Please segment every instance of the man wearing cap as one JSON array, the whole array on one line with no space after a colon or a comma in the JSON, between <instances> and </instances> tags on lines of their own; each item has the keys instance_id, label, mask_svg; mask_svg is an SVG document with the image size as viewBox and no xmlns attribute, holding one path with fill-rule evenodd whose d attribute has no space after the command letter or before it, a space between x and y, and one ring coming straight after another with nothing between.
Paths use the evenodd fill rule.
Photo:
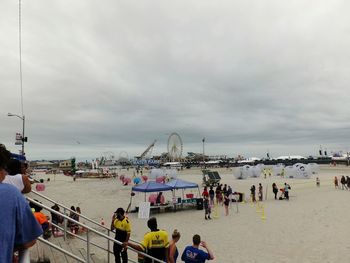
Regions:
<instances>
[{"instance_id":1,"label":"man wearing cap","mask_svg":"<svg viewBox=\"0 0 350 263\"><path fill-rule=\"evenodd\" d=\"M164 230L158 229L157 225L157 221L155 217L152 217L148 220L147 225L151 231L145 234L144 238L140 245L131 243L128 245L137 250L145 252L149 255L157 259L169 262L169 254L168 247L169 249L168 233ZM144 262L149 263L153 262L152 260L146 257Z\"/></svg>"},{"instance_id":2,"label":"man wearing cap","mask_svg":"<svg viewBox=\"0 0 350 263\"><path fill-rule=\"evenodd\" d=\"M131 225L129 220L125 216L125 212L123 208L118 208L115 212L112 218L111 229L112 230L116 229L115 230L115 238L116 240L121 242L123 244L121 245L114 243L113 250L115 258L115 263L120 263L121 261L120 256L122 259L123 263L128 263L127 246L131 231Z\"/></svg>"}]
</instances>

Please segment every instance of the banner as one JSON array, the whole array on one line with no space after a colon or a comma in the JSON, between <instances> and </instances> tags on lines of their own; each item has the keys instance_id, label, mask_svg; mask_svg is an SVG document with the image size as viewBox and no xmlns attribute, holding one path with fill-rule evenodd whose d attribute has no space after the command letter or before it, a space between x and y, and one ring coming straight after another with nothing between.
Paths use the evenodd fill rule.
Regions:
<instances>
[{"instance_id":1,"label":"banner","mask_svg":"<svg viewBox=\"0 0 350 263\"><path fill-rule=\"evenodd\" d=\"M23 141L22 143L22 137L21 133L16 133L16 138L15 145L22 145Z\"/></svg>"},{"instance_id":2,"label":"banner","mask_svg":"<svg viewBox=\"0 0 350 263\"><path fill-rule=\"evenodd\" d=\"M148 219L150 216L150 202L141 202L139 205L138 218L143 219Z\"/></svg>"}]
</instances>

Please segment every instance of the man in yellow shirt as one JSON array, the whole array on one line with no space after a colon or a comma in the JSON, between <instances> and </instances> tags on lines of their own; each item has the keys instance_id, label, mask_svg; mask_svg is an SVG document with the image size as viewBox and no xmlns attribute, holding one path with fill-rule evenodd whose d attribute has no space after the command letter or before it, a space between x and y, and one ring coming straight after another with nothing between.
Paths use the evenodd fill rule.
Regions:
<instances>
[{"instance_id":1,"label":"man in yellow shirt","mask_svg":"<svg viewBox=\"0 0 350 263\"><path fill-rule=\"evenodd\" d=\"M123 244L121 245L114 243L113 250L115 258L115 263L120 263L121 261L121 257L123 263L127 263L128 261L127 246L131 231L131 225L129 219L124 216L125 212L123 208L118 208L112 218L111 230L115 230L115 238L116 240L121 242Z\"/></svg>"},{"instance_id":2,"label":"man in yellow shirt","mask_svg":"<svg viewBox=\"0 0 350 263\"><path fill-rule=\"evenodd\" d=\"M168 257L168 247L169 249L168 233L164 230L159 230L157 226L157 221L155 217L153 217L148 220L147 225L151 231L145 234L144 238L140 245L132 244L128 244L135 249L146 252L149 255L160 260L167 261ZM153 261L146 257L144 261L146 263Z\"/></svg>"}]
</instances>

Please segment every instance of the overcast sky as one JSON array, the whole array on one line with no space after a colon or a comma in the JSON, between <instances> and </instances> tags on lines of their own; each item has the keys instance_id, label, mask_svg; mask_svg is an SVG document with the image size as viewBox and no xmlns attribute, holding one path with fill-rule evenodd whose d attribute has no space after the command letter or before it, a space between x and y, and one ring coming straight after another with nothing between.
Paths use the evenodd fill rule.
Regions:
<instances>
[{"instance_id":1,"label":"overcast sky","mask_svg":"<svg viewBox=\"0 0 350 263\"><path fill-rule=\"evenodd\" d=\"M184 151L202 152L202 138L206 137L205 152L210 155L225 154L231 157L238 155L264 157L268 149L272 157L294 154L315 155L321 145L329 151L350 150L349 94L350 72L350 1L319 1L243 0L239 1L185 0L168 1L160 0L104 0L100 1L82 0L45 0L27 1L22 2L22 56L24 112L26 119L26 135L29 141L26 145L26 153L29 159L48 159L76 157L80 159L97 157L110 150L117 156L124 151L131 157L142 153L153 140L158 139L152 154L165 152L169 133L176 132L182 137ZM21 119L6 116L8 112L21 115L20 96L18 23L18 3L14 0L0 0L0 85L1 89L0 118L0 141L13 151L18 152L19 147L14 145L15 133L21 131Z\"/></svg>"}]
</instances>

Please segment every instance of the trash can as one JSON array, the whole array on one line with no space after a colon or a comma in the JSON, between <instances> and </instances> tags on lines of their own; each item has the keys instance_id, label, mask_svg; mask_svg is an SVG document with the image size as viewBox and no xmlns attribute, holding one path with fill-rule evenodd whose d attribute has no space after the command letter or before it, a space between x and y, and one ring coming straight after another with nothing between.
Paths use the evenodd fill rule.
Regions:
<instances>
[{"instance_id":1,"label":"trash can","mask_svg":"<svg viewBox=\"0 0 350 263\"><path fill-rule=\"evenodd\" d=\"M239 193L239 202L243 202L245 200L244 195L244 193Z\"/></svg>"},{"instance_id":2,"label":"trash can","mask_svg":"<svg viewBox=\"0 0 350 263\"><path fill-rule=\"evenodd\" d=\"M197 210L203 210L203 199L201 198L197 198L196 200L196 204Z\"/></svg>"}]
</instances>

